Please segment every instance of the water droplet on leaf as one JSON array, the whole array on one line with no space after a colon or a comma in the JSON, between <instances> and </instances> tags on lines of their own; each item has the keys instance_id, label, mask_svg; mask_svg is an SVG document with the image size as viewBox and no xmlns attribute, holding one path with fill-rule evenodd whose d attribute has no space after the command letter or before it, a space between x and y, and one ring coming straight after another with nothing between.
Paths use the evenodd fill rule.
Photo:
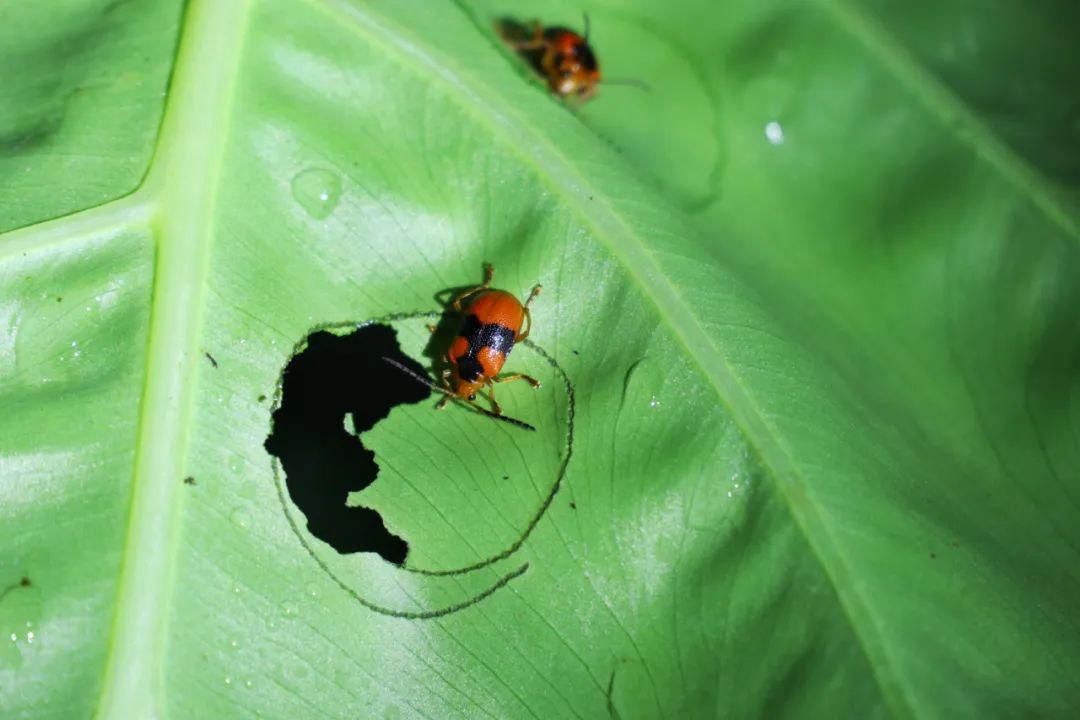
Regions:
<instances>
[{"instance_id":1,"label":"water droplet on leaf","mask_svg":"<svg viewBox=\"0 0 1080 720\"><path fill-rule=\"evenodd\" d=\"M780 123L776 121L771 121L765 125L765 135L768 141L774 145L779 145L784 143L785 138L783 129Z\"/></svg>"},{"instance_id":2,"label":"water droplet on leaf","mask_svg":"<svg viewBox=\"0 0 1080 720\"><path fill-rule=\"evenodd\" d=\"M40 632L34 629L40 624L42 612L42 602L41 591L30 583L29 578L0 589L3 594L0 598L0 669L21 667L23 660L23 654L33 645L38 644L41 640Z\"/></svg>"},{"instance_id":3,"label":"water droplet on leaf","mask_svg":"<svg viewBox=\"0 0 1080 720\"><path fill-rule=\"evenodd\" d=\"M242 529L247 529L250 525L250 517L247 511L242 508L237 508L232 511L230 518Z\"/></svg>"},{"instance_id":4,"label":"water droplet on leaf","mask_svg":"<svg viewBox=\"0 0 1080 720\"><path fill-rule=\"evenodd\" d=\"M312 168L303 171L294 177L292 184L292 193L294 198L305 210L312 217L320 220L328 217L337 205L341 192L341 181L339 176L334 172L324 169Z\"/></svg>"}]
</instances>

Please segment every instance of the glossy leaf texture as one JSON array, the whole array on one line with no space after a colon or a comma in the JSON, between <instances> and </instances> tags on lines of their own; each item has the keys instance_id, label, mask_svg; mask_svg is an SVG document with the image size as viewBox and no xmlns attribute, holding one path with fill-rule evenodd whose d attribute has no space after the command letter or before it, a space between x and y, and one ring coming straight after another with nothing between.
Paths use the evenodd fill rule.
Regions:
<instances>
[{"instance_id":1,"label":"glossy leaf texture","mask_svg":"<svg viewBox=\"0 0 1080 720\"><path fill-rule=\"evenodd\" d=\"M979 59L1051 22L1028 8L997 8L961 61L947 54L949 9L896 19L882 3L592 3L586 9L605 76L642 79L650 91L609 83L583 108L562 106L492 34L493 20L515 10L487 1L369 3L352 0L193 1L188 5L84 2L65 7L49 36L39 9L11 7L0 52L31 69L1 84L0 227L0 475L0 717L396 717L1065 716L1078 700L1080 391L1080 251L1071 167L1068 126L1052 136L1026 111L1011 125L991 110L1022 86L1022 106L1070 114L1055 74L1076 76L1060 41L1032 44L1008 84L971 91ZM483 261L496 266L496 285L521 294L540 281L532 342L515 349L506 369L537 375L544 387L500 386L506 412L538 426L534 434L433 400L398 406L358 437L379 467L376 481L344 502L374 509L410 549L404 569L369 553L341 553L311 533L266 442L285 364L320 327L340 336L371 320L390 326L405 353L421 361L440 292L478 282ZM581 27L579 5L540 1L522 18ZM349 386L375 393L388 377L369 370Z\"/></svg>"}]
</instances>

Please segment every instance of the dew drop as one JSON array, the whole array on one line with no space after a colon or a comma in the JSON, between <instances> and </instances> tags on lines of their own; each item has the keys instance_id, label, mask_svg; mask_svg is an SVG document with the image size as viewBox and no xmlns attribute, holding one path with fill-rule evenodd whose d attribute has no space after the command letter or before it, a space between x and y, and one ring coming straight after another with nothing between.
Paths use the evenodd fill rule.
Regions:
<instances>
[{"instance_id":1,"label":"dew drop","mask_svg":"<svg viewBox=\"0 0 1080 720\"><path fill-rule=\"evenodd\" d=\"M783 129L779 122L775 121L771 121L765 125L765 135L768 141L774 145L779 145L784 143L785 138Z\"/></svg>"},{"instance_id":2,"label":"dew drop","mask_svg":"<svg viewBox=\"0 0 1080 720\"><path fill-rule=\"evenodd\" d=\"M302 171L292 179L292 193L294 198L305 210L312 217L320 220L328 217L337 205L341 192L341 181L339 176L334 172L324 169L313 168Z\"/></svg>"},{"instance_id":3,"label":"dew drop","mask_svg":"<svg viewBox=\"0 0 1080 720\"><path fill-rule=\"evenodd\" d=\"M254 500L257 496L257 488L254 482L248 482L242 486L238 493L241 498L249 500Z\"/></svg>"},{"instance_id":4,"label":"dew drop","mask_svg":"<svg viewBox=\"0 0 1080 720\"><path fill-rule=\"evenodd\" d=\"M243 529L247 529L250 525L250 516L246 510L238 507L233 510L230 516L233 522Z\"/></svg>"},{"instance_id":5,"label":"dew drop","mask_svg":"<svg viewBox=\"0 0 1080 720\"><path fill-rule=\"evenodd\" d=\"M22 666L22 655L17 644L17 635L11 634L10 639L6 638L0 643L0 670L11 669L16 669Z\"/></svg>"},{"instance_id":6,"label":"dew drop","mask_svg":"<svg viewBox=\"0 0 1080 720\"><path fill-rule=\"evenodd\" d=\"M227 676L224 678L224 682L226 686L231 686L232 682L231 676Z\"/></svg>"},{"instance_id":7,"label":"dew drop","mask_svg":"<svg viewBox=\"0 0 1080 720\"><path fill-rule=\"evenodd\" d=\"M253 688L253 681L250 679L245 679L244 684L245 688L249 689Z\"/></svg>"},{"instance_id":8,"label":"dew drop","mask_svg":"<svg viewBox=\"0 0 1080 720\"><path fill-rule=\"evenodd\" d=\"M661 402L654 396L652 396L649 403L649 407L654 409L660 406Z\"/></svg>"},{"instance_id":9,"label":"dew drop","mask_svg":"<svg viewBox=\"0 0 1080 720\"><path fill-rule=\"evenodd\" d=\"M25 578L0 590L3 594L0 606L0 669L20 667L23 663L23 655L34 645L41 644L41 635L39 627L43 609L43 602L40 590L31 584L30 579Z\"/></svg>"},{"instance_id":10,"label":"dew drop","mask_svg":"<svg viewBox=\"0 0 1080 720\"><path fill-rule=\"evenodd\" d=\"M98 304L99 309L106 310L115 305L118 299L119 295L118 291L110 286L110 289L103 293L96 295L94 299Z\"/></svg>"},{"instance_id":11,"label":"dew drop","mask_svg":"<svg viewBox=\"0 0 1080 720\"><path fill-rule=\"evenodd\" d=\"M293 602L284 602L281 607L283 615L289 619L297 617L299 613L299 608L297 604Z\"/></svg>"},{"instance_id":12,"label":"dew drop","mask_svg":"<svg viewBox=\"0 0 1080 720\"><path fill-rule=\"evenodd\" d=\"M308 584L306 587L306 593L310 598L314 599L318 598L320 593L318 588L313 584Z\"/></svg>"}]
</instances>

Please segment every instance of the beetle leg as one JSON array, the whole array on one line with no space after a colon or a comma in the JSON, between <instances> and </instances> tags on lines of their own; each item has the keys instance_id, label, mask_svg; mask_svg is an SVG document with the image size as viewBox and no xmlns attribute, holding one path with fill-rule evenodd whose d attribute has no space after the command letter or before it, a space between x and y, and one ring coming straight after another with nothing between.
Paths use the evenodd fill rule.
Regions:
<instances>
[{"instance_id":1,"label":"beetle leg","mask_svg":"<svg viewBox=\"0 0 1080 720\"><path fill-rule=\"evenodd\" d=\"M452 389L450 384L451 370L448 368L444 368L441 373L441 388L443 389L444 393L442 397L437 404L435 409L439 410L444 409L451 399L452 393Z\"/></svg>"},{"instance_id":2,"label":"beetle leg","mask_svg":"<svg viewBox=\"0 0 1080 720\"><path fill-rule=\"evenodd\" d=\"M523 305L524 316L527 326L524 332L520 332L515 339L515 343L527 339L531 331L531 313L529 306L533 299L540 293L542 286L538 283L533 289Z\"/></svg>"},{"instance_id":3,"label":"beetle leg","mask_svg":"<svg viewBox=\"0 0 1080 720\"><path fill-rule=\"evenodd\" d=\"M538 283L532 289L524 304L524 307L527 308L530 304L540 293L542 289L542 285Z\"/></svg>"},{"instance_id":4,"label":"beetle leg","mask_svg":"<svg viewBox=\"0 0 1080 720\"><path fill-rule=\"evenodd\" d=\"M510 45L517 50L535 50L544 47L545 43L542 26L540 22L535 20L529 23L533 33L533 37L527 40L515 41L510 41Z\"/></svg>"},{"instance_id":5,"label":"beetle leg","mask_svg":"<svg viewBox=\"0 0 1080 720\"><path fill-rule=\"evenodd\" d=\"M524 332L519 332L515 339L515 342L520 342L527 339L531 331L531 314L528 307L523 307L526 326Z\"/></svg>"},{"instance_id":6,"label":"beetle leg","mask_svg":"<svg viewBox=\"0 0 1080 720\"><path fill-rule=\"evenodd\" d=\"M494 382L500 383L518 380L523 380L529 383L533 388L537 388L541 387L541 382L530 376L520 373L514 373L506 375L498 376L491 379Z\"/></svg>"},{"instance_id":7,"label":"beetle leg","mask_svg":"<svg viewBox=\"0 0 1080 720\"><path fill-rule=\"evenodd\" d=\"M469 288L460 293L453 298L450 303L452 309L456 312L460 312L463 301L475 294L489 288L492 282L494 269L491 264L484 264L484 279L482 284Z\"/></svg>"},{"instance_id":8,"label":"beetle leg","mask_svg":"<svg viewBox=\"0 0 1080 720\"><path fill-rule=\"evenodd\" d=\"M502 415L502 410L495 398L494 387L489 381L487 393L487 397L491 404L491 410L496 415Z\"/></svg>"},{"instance_id":9,"label":"beetle leg","mask_svg":"<svg viewBox=\"0 0 1080 720\"><path fill-rule=\"evenodd\" d=\"M463 301L482 290L487 289L482 285L469 288L460 293L453 298L450 303L451 307L454 312L460 312L461 310Z\"/></svg>"}]
</instances>

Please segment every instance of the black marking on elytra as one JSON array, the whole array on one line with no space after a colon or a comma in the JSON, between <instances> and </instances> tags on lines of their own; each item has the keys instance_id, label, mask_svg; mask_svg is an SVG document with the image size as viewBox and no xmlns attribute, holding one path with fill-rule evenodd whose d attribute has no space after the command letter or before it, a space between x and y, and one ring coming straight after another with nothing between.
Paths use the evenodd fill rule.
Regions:
<instances>
[{"instance_id":1,"label":"black marking on elytra","mask_svg":"<svg viewBox=\"0 0 1080 720\"><path fill-rule=\"evenodd\" d=\"M472 340L480 331L483 326L477 315L471 313L464 316L462 320L458 331L458 335L469 340L471 345Z\"/></svg>"},{"instance_id":2,"label":"black marking on elytra","mask_svg":"<svg viewBox=\"0 0 1080 720\"><path fill-rule=\"evenodd\" d=\"M427 620L446 616L465 609L487 598L527 571L530 564L525 563L502 576L486 589L459 603L431 610L421 611L407 611L384 607L364 598L338 576L314 550L308 536L301 528L293 514L289 511L286 484L282 479L282 465L275 456L271 463L275 489L284 515L288 524L301 545L318 567L345 593L358 603L372 611L386 616L411 620ZM376 324L416 319L445 317L445 313L434 311L412 312L391 314L365 322L345 322L320 324L310 330L308 337L320 332L327 332L352 328L357 329ZM283 369L275 390L271 411L276 413L282 404L285 379L285 369ZM298 341L293 349L292 358L301 353L307 345L308 338Z\"/></svg>"},{"instance_id":3,"label":"black marking on elytra","mask_svg":"<svg viewBox=\"0 0 1080 720\"><path fill-rule=\"evenodd\" d=\"M217 361L209 352L205 352L204 355L209 361L215 369L219 367L219 365Z\"/></svg>"},{"instance_id":4,"label":"black marking on elytra","mask_svg":"<svg viewBox=\"0 0 1080 720\"><path fill-rule=\"evenodd\" d=\"M575 52L576 58L586 69L591 71L598 69L598 62L589 44L585 42L575 45Z\"/></svg>"},{"instance_id":5,"label":"black marking on elytra","mask_svg":"<svg viewBox=\"0 0 1080 720\"><path fill-rule=\"evenodd\" d=\"M474 382L478 380L483 373L483 369L475 354L471 355L468 354L460 356L455 360L460 378L467 382Z\"/></svg>"},{"instance_id":6,"label":"black marking on elytra","mask_svg":"<svg viewBox=\"0 0 1080 720\"><path fill-rule=\"evenodd\" d=\"M463 319L459 335L468 339L468 355L474 357L486 347L506 355L510 354L515 342L516 334L512 329L497 323L482 324L476 314L469 314Z\"/></svg>"},{"instance_id":7,"label":"black marking on elytra","mask_svg":"<svg viewBox=\"0 0 1080 720\"><path fill-rule=\"evenodd\" d=\"M478 339L479 345L477 352L484 348L489 348L497 352L507 355L511 352L514 346L516 334L514 330L500 324L490 323L483 326Z\"/></svg>"}]
</instances>

